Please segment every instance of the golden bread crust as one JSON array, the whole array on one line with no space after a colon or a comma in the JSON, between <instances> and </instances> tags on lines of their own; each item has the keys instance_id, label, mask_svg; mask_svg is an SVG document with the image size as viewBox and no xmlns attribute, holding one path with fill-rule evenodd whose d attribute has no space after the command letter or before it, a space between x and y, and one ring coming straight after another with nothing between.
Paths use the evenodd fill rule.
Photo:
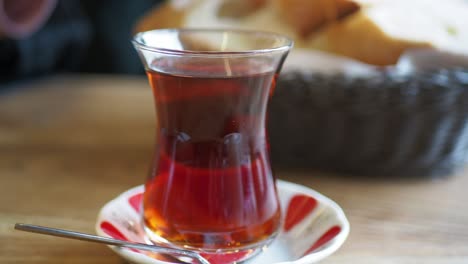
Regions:
<instances>
[{"instance_id":1,"label":"golden bread crust","mask_svg":"<svg viewBox=\"0 0 468 264\"><path fill-rule=\"evenodd\" d=\"M189 4L181 8L176 8L173 4L176 0L168 0L162 5L149 11L140 21L136 28L137 32L160 28L195 27L203 21L203 26L220 25L231 27L248 28L254 30L273 31L287 35L295 40L297 48L309 50L320 50L349 57L369 64L383 66L396 64L403 53L411 49L424 48L437 48L433 38L422 37L419 41L406 34L393 34L382 27L382 21L388 25L392 25L393 21L389 18L379 21L368 12L377 5L384 8L385 15L392 15L400 9L387 9L381 0L222 0L189 0ZM406 3L401 0L398 4ZM402 19L398 17L400 24ZM420 24L421 29L425 30Z\"/></svg>"},{"instance_id":2,"label":"golden bread crust","mask_svg":"<svg viewBox=\"0 0 468 264\"><path fill-rule=\"evenodd\" d=\"M307 0L276 0L281 19L282 18L297 31L300 37L305 37L330 23L338 20L359 10L360 6L355 2L348 0L313 0L315 1Z\"/></svg>"},{"instance_id":3,"label":"golden bread crust","mask_svg":"<svg viewBox=\"0 0 468 264\"><path fill-rule=\"evenodd\" d=\"M306 41L305 46L309 48L316 49L342 55L356 59L365 63L382 66L395 64L403 53L409 49L418 48L431 48L431 43L416 42L412 42L405 40L401 40L393 38L387 35L378 27L368 17L361 13L357 13L341 21L332 23L323 30L313 35Z\"/></svg>"},{"instance_id":4,"label":"golden bread crust","mask_svg":"<svg viewBox=\"0 0 468 264\"><path fill-rule=\"evenodd\" d=\"M188 8L180 9L176 9L168 0L166 2L158 6L153 8L141 17L138 21L135 27L135 32L140 32L147 31L155 29L170 28L175 28L182 27L183 25L184 18L189 10Z\"/></svg>"}]
</instances>

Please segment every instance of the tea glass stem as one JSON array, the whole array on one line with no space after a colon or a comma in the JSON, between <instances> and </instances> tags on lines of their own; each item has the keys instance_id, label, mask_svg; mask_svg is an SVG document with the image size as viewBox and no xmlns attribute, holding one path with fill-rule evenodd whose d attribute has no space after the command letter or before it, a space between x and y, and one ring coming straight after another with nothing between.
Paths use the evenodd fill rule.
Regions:
<instances>
[{"instance_id":1,"label":"tea glass stem","mask_svg":"<svg viewBox=\"0 0 468 264\"><path fill-rule=\"evenodd\" d=\"M26 224L20 223L15 224L15 229L18 230L35 233L48 235L79 240L98 243L122 247L154 252L164 254L166 254L171 256L180 263L187 263L180 260L174 256L182 256L191 258L197 260L201 264L210 264L207 260L195 252L190 251L153 245L138 243L129 242L121 240L105 237L72 231L48 227Z\"/></svg>"}]
</instances>

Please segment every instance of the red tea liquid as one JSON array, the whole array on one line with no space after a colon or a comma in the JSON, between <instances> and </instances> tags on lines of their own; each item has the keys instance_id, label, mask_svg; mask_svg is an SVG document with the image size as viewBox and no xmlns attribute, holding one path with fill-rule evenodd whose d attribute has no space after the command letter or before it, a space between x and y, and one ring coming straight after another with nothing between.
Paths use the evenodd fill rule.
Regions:
<instances>
[{"instance_id":1,"label":"red tea liquid","mask_svg":"<svg viewBox=\"0 0 468 264\"><path fill-rule=\"evenodd\" d=\"M206 249L234 249L256 244L274 235L279 225L280 217L280 210L270 165L265 125L267 102L276 77L274 72L227 77L220 76L219 72L226 69L220 66L209 70L212 74L208 76L173 75L152 71L147 72L154 93L157 115L157 141L151 174L147 182L144 197L144 219L146 227L157 237L174 244Z\"/></svg>"}]
</instances>

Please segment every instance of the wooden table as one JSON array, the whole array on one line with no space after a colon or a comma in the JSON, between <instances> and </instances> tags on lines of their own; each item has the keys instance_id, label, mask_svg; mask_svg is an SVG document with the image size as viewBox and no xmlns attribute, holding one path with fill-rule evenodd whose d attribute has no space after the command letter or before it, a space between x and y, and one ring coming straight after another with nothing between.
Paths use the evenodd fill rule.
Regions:
<instances>
[{"instance_id":1,"label":"wooden table","mask_svg":"<svg viewBox=\"0 0 468 264\"><path fill-rule=\"evenodd\" d=\"M92 233L98 211L104 203L129 187L141 184L146 177L153 142L154 120L152 96L145 77L71 76L56 77L14 84L5 89L0 89L0 263L122 263L123 261L104 246L13 231L14 222L23 222L67 228ZM351 233L345 245L335 254L322 263L443 263L468 264L468 169L458 175L436 179L408 180L376 180L330 175L314 172L277 171L277 177L312 187L338 202L344 209L351 223Z\"/></svg>"}]
</instances>

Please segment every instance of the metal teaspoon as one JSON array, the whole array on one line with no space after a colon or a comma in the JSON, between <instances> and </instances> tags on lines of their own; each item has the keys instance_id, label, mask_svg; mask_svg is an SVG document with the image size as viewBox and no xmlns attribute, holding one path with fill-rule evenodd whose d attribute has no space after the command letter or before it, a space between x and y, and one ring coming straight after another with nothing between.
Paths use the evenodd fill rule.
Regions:
<instances>
[{"instance_id":1,"label":"metal teaspoon","mask_svg":"<svg viewBox=\"0 0 468 264\"><path fill-rule=\"evenodd\" d=\"M17 230L54 236L79 240L98 243L122 247L154 252L170 256L170 258L181 263L193 263L191 262L184 262L176 256L183 257L188 257L195 260L200 264L210 264L208 261L197 253L193 251L171 248L160 246L129 242L121 240L78 232L67 230L48 227L27 224L19 223L15 223L15 229Z\"/></svg>"}]
</instances>

